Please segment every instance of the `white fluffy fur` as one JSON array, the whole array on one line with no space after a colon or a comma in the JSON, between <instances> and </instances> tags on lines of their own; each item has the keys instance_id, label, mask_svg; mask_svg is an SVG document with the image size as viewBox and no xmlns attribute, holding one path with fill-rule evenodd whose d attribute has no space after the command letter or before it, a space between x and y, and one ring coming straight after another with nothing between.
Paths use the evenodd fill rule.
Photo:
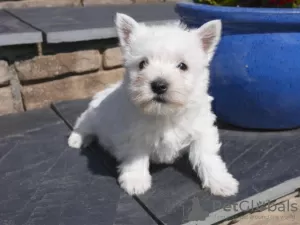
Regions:
<instances>
[{"instance_id":1,"label":"white fluffy fur","mask_svg":"<svg viewBox=\"0 0 300 225\"><path fill-rule=\"evenodd\" d=\"M212 194L224 196L230 196L236 194L238 190L238 183L228 171L225 164L219 154L220 144L218 131L215 125L215 116L211 110L212 97L208 95L209 73L208 67L220 38L221 34L221 21L210 21L198 29L188 30L178 25L171 24L160 26L147 26L137 22L132 18L123 14L116 14L116 25L123 54L126 71L123 81L97 94L91 102L87 110L78 118L73 132L69 138L69 146L78 148L88 144L89 137L94 136L113 154L120 163L119 168L119 182L122 188L132 195L142 194L151 187L151 176L149 172L149 164L151 160L160 163L171 163L182 153L183 149L188 149L190 162L202 181L204 187L209 188ZM170 84L167 91L163 96L167 103L160 103L153 100L155 95L151 90L150 83L157 78L162 78ZM185 63L188 68L185 72L177 67L181 63ZM142 60L147 60L146 67L140 70L139 65Z\"/></svg>"}]
</instances>

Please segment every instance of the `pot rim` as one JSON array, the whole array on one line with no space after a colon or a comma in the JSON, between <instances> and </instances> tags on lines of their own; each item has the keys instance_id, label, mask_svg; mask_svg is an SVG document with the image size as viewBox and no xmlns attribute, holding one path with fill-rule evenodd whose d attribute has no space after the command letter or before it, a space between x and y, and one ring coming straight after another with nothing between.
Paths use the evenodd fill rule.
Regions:
<instances>
[{"instance_id":1,"label":"pot rim","mask_svg":"<svg viewBox=\"0 0 300 225\"><path fill-rule=\"evenodd\" d=\"M300 14L300 8L268 8L248 7L241 7L235 6L237 7L229 6L217 6L205 4L188 2L180 2L176 4L175 9L176 11L178 7L179 8L183 8L189 10L195 10L206 11L217 12L228 13L237 12L250 13L271 14L277 14L275 15L282 14Z\"/></svg>"},{"instance_id":2,"label":"pot rim","mask_svg":"<svg viewBox=\"0 0 300 225\"><path fill-rule=\"evenodd\" d=\"M224 21L237 23L239 24L243 23L256 24L275 24L288 25L290 28L300 30L300 8L261 8L239 7L217 6L187 2L176 3L175 12L180 16L183 21L196 21L200 19L212 20L215 19L220 19ZM282 26L276 26L279 28Z\"/></svg>"}]
</instances>

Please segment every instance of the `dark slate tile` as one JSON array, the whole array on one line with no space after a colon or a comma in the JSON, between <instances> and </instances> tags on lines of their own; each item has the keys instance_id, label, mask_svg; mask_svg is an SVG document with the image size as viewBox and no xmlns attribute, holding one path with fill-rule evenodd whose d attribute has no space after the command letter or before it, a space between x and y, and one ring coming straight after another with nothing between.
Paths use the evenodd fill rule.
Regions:
<instances>
[{"instance_id":1,"label":"dark slate tile","mask_svg":"<svg viewBox=\"0 0 300 225\"><path fill-rule=\"evenodd\" d=\"M300 173L300 166L298 162L300 157L299 151L300 145L299 137L300 131L296 131L292 132L288 135L278 133L270 134L237 133L225 130L221 131L223 144L222 153L224 159L228 165L229 169L240 182L240 190L237 196L228 198L224 198L212 196L207 192L202 190L197 179L190 179L188 175L193 174L187 159L181 159L172 169L161 171L159 175L155 174L154 184L152 189L144 195L140 197L150 209L153 209L160 219L168 224L181 224L197 220L203 221L209 217L211 213L221 210L226 206L243 200L262 192L291 179L299 177ZM284 190L279 196L285 195L289 192L293 192L295 187L290 187L290 190ZM215 222L226 218L219 218L215 217L208 220ZM270 195L269 201L275 200ZM251 203L247 202L246 204L251 207ZM162 197L167 199L161 202ZM300 186L300 181L297 185Z\"/></svg>"},{"instance_id":2,"label":"dark slate tile","mask_svg":"<svg viewBox=\"0 0 300 225\"><path fill-rule=\"evenodd\" d=\"M0 46L10 45L21 44L26 44L37 43L42 42L42 33L23 22L6 12L2 10L0 10Z\"/></svg>"},{"instance_id":3,"label":"dark slate tile","mask_svg":"<svg viewBox=\"0 0 300 225\"><path fill-rule=\"evenodd\" d=\"M58 113L60 113L66 121L72 127L81 113L87 108L89 103L91 99L87 98L85 99L75 100L58 102L53 104L54 108L58 110Z\"/></svg>"},{"instance_id":4,"label":"dark slate tile","mask_svg":"<svg viewBox=\"0 0 300 225\"><path fill-rule=\"evenodd\" d=\"M9 9L10 12L28 23L41 30L46 34L47 42L50 43L69 42L89 40L109 38L116 37L116 33L114 23L114 17L117 12L125 13L132 16L138 20L144 22L157 23L170 20L177 20L177 16L174 10L175 3L167 3L161 4L145 4L123 5L92 6L79 8L69 7L48 8L14 9Z\"/></svg>"},{"instance_id":5,"label":"dark slate tile","mask_svg":"<svg viewBox=\"0 0 300 225\"><path fill-rule=\"evenodd\" d=\"M177 225L187 223L191 221L201 221L205 224L210 224L228 218L225 216L231 216L238 212L233 210L221 217L220 211L224 211L224 207L251 198L257 201L263 200L270 201L292 192L300 186L300 179L297 180L296 185L286 185L284 188L277 186L300 176L299 152L300 146L300 130L277 132L266 132L244 131L228 127L220 126L220 132L223 145L221 151L221 155L226 162L230 171L240 182L240 190L237 196L225 198L210 195L209 192L202 190L201 183L192 170L186 156L184 156L180 159L172 166L167 167L163 166L152 166L153 184L152 188L146 193L138 198L165 224ZM72 124L73 124L80 113L84 111L88 104L88 100L81 100L79 101L64 102L56 104L57 108L64 117ZM250 208L258 203L246 201ZM273 187L278 187L276 190L276 196L274 193ZM262 196L258 200L258 194Z\"/></svg>"},{"instance_id":6,"label":"dark slate tile","mask_svg":"<svg viewBox=\"0 0 300 225\"><path fill-rule=\"evenodd\" d=\"M28 111L23 113L19 113L11 114L3 116L0 117L0 138L4 138L10 136L14 136L19 135L23 136L24 134L33 130L38 129L45 127L50 126L56 123L61 123L55 113L51 110L45 109L47 110L36 110Z\"/></svg>"},{"instance_id":7,"label":"dark slate tile","mask_svg":"<svg viewBox=\"0 0 300 225\"><path fill-rule=\"evenodd\" d=\"M155 224L151 218L133 199L122 191L117 184L115 179L101 163L101 158L95 159L98 155L86 150L81 152L71 149L67 146L68 128L53 112L49 110L38 110L33 112L0 117L0 128L1 132L0 145L0 224L29 225L79 225L148 224ZM12 124L13 128L5 130L1 129Z\"/></svg>"}]
</instances>

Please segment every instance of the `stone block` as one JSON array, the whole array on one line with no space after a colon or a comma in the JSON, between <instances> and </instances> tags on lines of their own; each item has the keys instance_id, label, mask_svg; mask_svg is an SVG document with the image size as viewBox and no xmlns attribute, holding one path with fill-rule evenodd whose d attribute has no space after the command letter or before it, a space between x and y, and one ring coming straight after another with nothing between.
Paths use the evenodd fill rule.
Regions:
<instances>
[{"instance_id":1,"label":"stone block","mask_svg":"<svg viewBox=\"0 0 300 225\"><path fill-rule=\"evenodd\" d=\"M167 2L176 2L174 3L181 2L193 2L190 0L164 0Z\"/></svg>"},{"instance_id":2,"label":"stone block","mask_svg":"<svg viewBox=\"0 0 300 225\"><path fill-rule=\"evenodd\" d=\"M133 2L133 0L84 0L83 3L84 6L92 5L101 4L132 4Z\"/></svg>"},{"instance_id":3,"label":"stone block","mask_svg":"<svg viewBox=\"0 0 300 225\"><path fill-rule=\"evenodd\" d=\"M161 2L162 3L166 1L164 0L134 0L135 2L133 3L157 3Z\"/></svg>"},{"instance_id":4,"label":"stone block","mask_svg":"<svg viewBox=\"0 0 300 225\"><path fill-rule=\"evenodd\" d=\"M2 87L4 88L0 88L0 115L2 115L16 112L16 110L14 108L13 98L12 93L10 87Z\"/></svg>"},{"instance_id":5,"label":"stone block","mask_svg":"<svg viewBox=\"0 0 300 225\"><path fill-rule=\"evenodd\" d=\"M48 82L25 86L22 89L22 93L25 106L27 110L36 108L40 108L44 107L48 105L52 102L67 100L82 99L93 96L95 94L99 91L103 90L107 85L112 84L123 78L124 68L108 71L101 71L93 73L87 75L73 76L66 78Z\"/></svg>"},{"instance_id":6,"label":"stone block","mask_svg":"<svg viewBox=\"0 0 300 225\"><path fill-rule=\"evenodd\" d=\"M119 67L123 65L123 60L121 51L119 47L114 47L116 48L110 48L105 50L103 54L103 67L106 69L110 69L115 67Z\"/></svg>"},{"instance_id":7,"label":"stone block","mask_svg":"<svg viewBox=\"0 0 300 225\"><path fill-rule=\"evenodd\" d=\"M81 73L94 71L102 68L101 56L98 50L87 50L85 51L80 51L69 53L61 53L54 55L38 56L32 59L14 63L20 79L22 81L36 80L48 78L54 78L63 74L72 73Z\"/></svg>"},{"instance_id":8,"label":"stone block","mask_svg":"<svg viewBox=\"0 0 300 225\"><path fill-rule=\"evenodd\" d=\"M123 76L125 72L125 70L124 68L121 68L117 69L105 71L102 71L94 74L99 77L98 79L102 84L107 85L113 84L123 79Z\"/></svg>"},{"instance_id":9,"label":"stone block","mask_svg":"<svg viewBox=\"0 0 300 225\"><path fill-rule=\"evenodd\" d=\"M46 7L65 6L79 6L80 4L80 0L24 0L22 1L10 1L0 2L0 8L20 8L39 7Z\"/></svg>"},{"instance_id":10,"label":"stone block","mask_svg":"<svg viewBox=\"0 0 300 225\"><path fill-rule=\"evenodd\" d=\"M10 76L9 72L8 71L8 63L5 61L0 61L0 86L4 86L9 84Z\"/></svg>"}]
</instances>

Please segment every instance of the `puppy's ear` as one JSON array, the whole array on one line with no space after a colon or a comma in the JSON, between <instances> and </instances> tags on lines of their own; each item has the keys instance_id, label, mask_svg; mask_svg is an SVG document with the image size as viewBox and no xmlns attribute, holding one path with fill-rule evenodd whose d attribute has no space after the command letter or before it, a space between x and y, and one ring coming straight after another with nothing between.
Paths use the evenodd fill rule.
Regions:
<instances>
[{"instance_id":1,"label":"puppy's ear","mask_svg":"<svg viewBox=\"0 0 300 225\"><path fill-rule=\"evenodd\" d=\"M211 21L206 23L196 30L195 31L199 38L201 42L202 47L205 53L207 54L209 62L211 60L213 56L217 46L219 42L221 37L222 25L221 20L213 20Z\"/></svg>"},{"instance_id":2,"label":"puppy's ear","mask_svg":"<svg viewBox=\"0 0 300 225\"><path fill-rule=\"evenodd\" d=\"M115 22L118 35L120 43L122 47L127 47L125 46L129 45L131 37L134 31L138 28L139 24L132 18L124 14L118 13L116 15Z\"/></svg>"}]
</instances>

